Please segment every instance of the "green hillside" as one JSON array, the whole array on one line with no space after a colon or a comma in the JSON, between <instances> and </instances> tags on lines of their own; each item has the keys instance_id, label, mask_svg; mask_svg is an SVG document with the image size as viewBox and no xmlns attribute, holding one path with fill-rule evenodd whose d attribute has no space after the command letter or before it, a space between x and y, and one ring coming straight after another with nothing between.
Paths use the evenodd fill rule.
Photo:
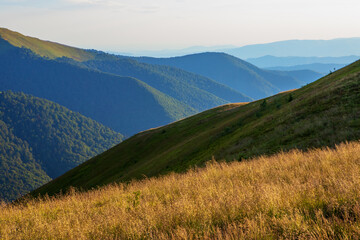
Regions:
<instances>
[{"instance_id":1,"label":"green hillside","mask_svg":"<svg viewBox=\"0 0 360 240\"><path fill-rule=\"evenodd\" d=\"M0 28L0 37L7 41L12 45L16 47L23 47L29 49L40 56L51 59L59 58L64 57L70 58L79 61L84 61L89 60L94 58L92 53L82 49L71 47L53 42L40 40L40 39L22 35L22 34L9 30L5 28Z\"/></svg>"},{"instance_id":2,"label":"green hillside","mask_svg":"<svg viewBox=\"0 0 360 240\"><path fill-rule=\"evenodd\" d=\"M332 146L337 143L348 140L356 140L360 138L360 60L309 85L295 91L282 93L266 99L246 104L230 104L206 111L199 114L163 127L140 133L126 140L117 146L73 169L57 179L34 191L33 195L49 193L53 194L72 186L87 189L109 183L164 174L173 171L183 171L194 165L201 165L213 157L230 161L235 160L240 160L262 154L270 154L280 151L295 148L304 149L323 146Z\"/></svg>"},{"instance_id":3,"label":"green hillside","mask_svg":"<svg viewBox=\"0 0 360 240\"><path fill-rule=\"evenodd\" d=\"M100 124L92 120L52 102L21 93L14 93L10 91L0 92L0 199L7 200L12 200L36 188L80 164L87 159L100 153L122 141L123 136Z\"/></svg>"}]
</instances>

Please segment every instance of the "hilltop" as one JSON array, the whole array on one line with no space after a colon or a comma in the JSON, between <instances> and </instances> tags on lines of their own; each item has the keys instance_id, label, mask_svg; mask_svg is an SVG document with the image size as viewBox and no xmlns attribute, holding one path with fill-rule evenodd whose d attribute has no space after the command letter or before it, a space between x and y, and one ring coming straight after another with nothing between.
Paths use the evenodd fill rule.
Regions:
<instances>
[{"instance_id":1,"label":"hilltop","mask_svg":"<svg viewBox=\"0 0 360 240\"><path fill-rule=\"evenodd\" d=\"M8 42L12 45L16 47L29 49L33 52L38 55L49 59L53 59L65 57L73 59L79 61L84 61L89 60L94 58L93 54L85 50L72 47L57 43L53 42L40 40L40 39L22 35L22 34L15 32L5 28L0 28L0 37Z\"/></svg>"},{"instance_id":2,"label":"hilltop","mask_svg":"<svg viewBox=\"0 0 360 240\"><path fill-rule=\"evenodd\" d=\"M13 200L57 177L88 159L106 150L122 141L123 136L100 124L92 120L52 102L22 93L16 93L9 91L4 92L0 92L0 198L3 200Z\"/></svg>"},{"instance_id":3,"label":"hilltop","mask_svg":"<svg viewBox=\"0 0 360 240\"><path fill-rule=\"evenodd\" d=\"M360 89L360 60L298 90L285 92L265 99L245 104L230 104L215 108L166 126L139 133L104 153L93 158L33 192L32 195L43 194L54 194L73 186L86 190L95 187L115 182L127 181L136 178L150 177L168 173L185 171L191 166L200 166L213 157L229 161L242 160L262 154L271 154L296 148L303 149L325 146L332 146L343 141L356 140L360 138L359 121L360 102L358 96Z\"/></svg>"}]
</instances>

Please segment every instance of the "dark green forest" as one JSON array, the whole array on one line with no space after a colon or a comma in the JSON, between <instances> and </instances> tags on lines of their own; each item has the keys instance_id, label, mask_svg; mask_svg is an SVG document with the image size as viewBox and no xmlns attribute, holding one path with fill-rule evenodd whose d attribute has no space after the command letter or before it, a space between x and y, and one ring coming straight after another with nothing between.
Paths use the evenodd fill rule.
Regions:
<instances>
[{"instance_id":1,"label":"dark green forest","mask_svg":"<svg viewBox=\"0 0 360 240\"><path fill-rule=\"evenodd\" d=\"M73 112L58 104L22 93L15 93L10 91L0 92L0 199L7 200L12 200L62 174L90 158L121 142L123 138L122 135L78 113Z\"/></svg>"}]
</instances>

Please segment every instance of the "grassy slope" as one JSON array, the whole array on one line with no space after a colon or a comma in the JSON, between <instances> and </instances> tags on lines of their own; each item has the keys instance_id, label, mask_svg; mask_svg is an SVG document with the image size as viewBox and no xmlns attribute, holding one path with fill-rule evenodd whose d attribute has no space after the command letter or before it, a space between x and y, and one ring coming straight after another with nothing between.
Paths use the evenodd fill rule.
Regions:
<instances>
[{"instance_id":1,"label":"grassy slope","mask_svg":"<svg viewBox=\"0 0 360 240\"><path fill-rule=\"evenodd\" d=\"M0 28L0 36L14 46L19 47L23 47L29 49L40 56L52 59L64 57L71 58L78 61L84 61L89 60L94 58L92 53L82 49L71 47L64 45L48 41L44 41L36 38L25 36L19 33L9 30L5 28Z\"/></svg>"},{"instance_id":2,"label":"grassy slope","mask_svg":"<svg viewBox=\"0 0 360 240\"><path fill-rule=\"evenodd\" d=\"M263 154L272 154L282 149L286 150L294 148L305 149L311 147L330 146L345 140L360 139L360 100L359 96L360 88L360 60L338 71L300 89L295 91L282 93L266 99L266 103L262 100L246 104L235 104L227 105L210 110L164 127L140 133L102 154L90 160L37 190L32 194L45 193L53 194L72 185L86 189L100 185L137 178L162 174L172 171L183 171L194 165L200 165L214 156L218 159L237 160Z\"/></svg>"},{"instance_id":3,"label":"grassy slope","mask_svg":"<svg viewBox=\"0 0 360 240\"><path fill-rule=\"evenodd\" d=\"M223 163L210 162L204 169L192 170L185 174L172 174L159 178L153 178L120 185L111 186L84 193L70 191L64 196L27 201L14 205L0 205L0 236L5 239L315 239L360 239L360 156L360 141L341 145L333 149L314 150L304 153L296 150L289 153L282 153L269 157L262 157L243 162Z\"/></svg>"}]
</instances>

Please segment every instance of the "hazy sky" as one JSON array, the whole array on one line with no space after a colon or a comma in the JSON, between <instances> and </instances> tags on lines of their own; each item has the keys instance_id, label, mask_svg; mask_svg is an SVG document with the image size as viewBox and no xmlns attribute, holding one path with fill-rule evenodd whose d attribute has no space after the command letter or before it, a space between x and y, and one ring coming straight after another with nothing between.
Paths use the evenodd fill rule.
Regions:
<instances>
[{"instance_id":1,"label":"hazy sky","mask_svg":"<svg viewBox=\"0 0 360 240\"><path fill-rule=\"evenodd\" d=\"M129 51L136 50L154 50L176 48L183 48L196 45L206 46L219 45L242 45L292 39L327 39L343 37L360 37L360 0L354 0L0 0L0 26L43 39L54 41L85 48L94 48L104 50Z\"/></svg>"}]
</instances>

